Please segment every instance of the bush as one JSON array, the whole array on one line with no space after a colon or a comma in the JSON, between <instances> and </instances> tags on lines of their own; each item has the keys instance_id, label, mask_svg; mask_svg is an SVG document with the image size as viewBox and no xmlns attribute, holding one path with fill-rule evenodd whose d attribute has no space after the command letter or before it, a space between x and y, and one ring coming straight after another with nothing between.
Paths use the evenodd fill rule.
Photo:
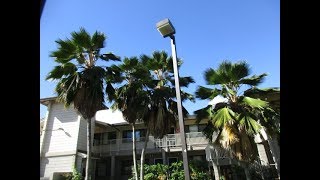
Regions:
<instances>
[{"instance_id":1,"label":"bush","mask_svg":"<svg viewBox=\"0 0 320 180\"><path fill-rule=\"evenodd\" d=\"M71 173L66 173L62 176L67 180L83 180L83 178L80 172L79 172L74 168L73 167L73 172Z\"/></svg>"},{"instance_id":2,"label":"bush","mask_svg":"<svg viewBox=\"0 0 320 180\"><path fill-rule=\"evenodd\" d=\"M184 180L184 177L183 162L181 161L177 162L173 162L170 166L161 164L151 165L144 165L144 172L145 170L144 180L166 180L168 176L168 180ZM210 179L206 172L207 168L206 163L197 161L191 161L190 164L190 175L192 180L208 180ZM131 180L135 180L134 175L134 176L129 179ZM138 166L138 170L140 173L140 166Z\"/></svg>"}]
</instances>

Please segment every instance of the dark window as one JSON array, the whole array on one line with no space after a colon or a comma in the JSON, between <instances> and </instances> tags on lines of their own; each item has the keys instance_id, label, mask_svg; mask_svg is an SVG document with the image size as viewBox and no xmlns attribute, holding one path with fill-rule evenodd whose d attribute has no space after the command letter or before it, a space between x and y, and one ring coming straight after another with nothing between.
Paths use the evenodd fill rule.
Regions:
<instances>
[{"instance_id":1,"label":"dark window","mask_svg":"<svg viewBox=\"0 0 320 180\"><path fill-rule=\"evenodd\" d=\"M178 158L176 157L169 157L169 161L168 159L169 163L169 165L170 165L175 162L178 162Z\"/></svg>"},{"instance_id":2,"label":"dark window","mask_svg":"<svg viewBox=\"0 0 320 180\"><path fill-rule=\"evenodd\" d=\"M96 175L99 176L106 176L107 174L107 166L106 162L97 162L96 167Z\"/></svg>"},{"instance_id":3,"label":"dark window","mask_svg":"<svg viewBox=\"0 0 320 180\"><path fill-rule=\"evenodd\" d=\"M154 164L163 164L163 159L161 158L155 158L154 160Z\"/></svg>"},{"instance_id":4,"label":"dark window","mask_svg":"<svg viewBox=\"0 0 320 180\"><path fill-rule=\"evenodd\" d=\"M121 174L124 175L130 175L132 174L133 162L132 160L125 160L121 162Z\"/></svg>"},{"instance_id":5,"label":"dark window","mask_svg":"<svg viewBox=\"0 0 320 180\"><path fill-rule=\"evenodd\" d=\"M94 137L93 144L94 146L102 144L102 133L96 133L95 135L94 133Z\"/></svg>"},{"instance_id":6,"label":"dark window","mask_svg":"<svg viewBox=\"0 0 320 180\"><path fill-rule=\"evenodd\" d=\"M135 130L135 137L136 141L144 141L145 137L145 129L138 129L140 130ZM132 142L132 130L125 130L127 131L123 131L123 142Z\"/></svg>"},{"instance_id":7,"label":"dark window","mask_svg":"<svg viewBox=\"0 0 320 180\"><path fill-rule=\"evenodd\" d=\"M174 133L174 128L170 128L170 132L167 134L174 134L175 132Z\"/></svg>"},{"instance_id":8,"label":"dark window","mask_svg":"<svg viewBox=\"0 0 320 180\"><path fill-rule=\"evenodd\" d=\"M108 139L110 144L116 144L116 138L117 140L116 133L117 132L108 132Z\"/></svg>"},{"instance_id":9,"label":"dark window","mask_svg":"<svg viewBox=\"0 0 320 180\"><path fill-rule=\"evenodd\" d=\"M202 132L205 128L207 125L205 124L202 124L198 125L198 128L199 132Z\"/></svg>"},{"instance_id":10,"label":"dark window","mask_svg":"<svg viewBox=\"0 0 320 180\"><path fill-rule=\"evenodd\" d=\"M189 133L189 126L187 125L184 126L185 133Z\"/></svg>"}]
</instances>

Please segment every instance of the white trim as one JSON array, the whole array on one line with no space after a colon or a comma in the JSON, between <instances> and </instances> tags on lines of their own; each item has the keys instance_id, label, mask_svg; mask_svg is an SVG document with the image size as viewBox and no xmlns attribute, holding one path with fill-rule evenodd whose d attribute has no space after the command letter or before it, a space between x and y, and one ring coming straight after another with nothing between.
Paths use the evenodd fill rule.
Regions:
<instances>
[{"instance_id":1,"label":"white trim","mask_svg":"<svg viewBox=\"0 0 320 180\"><path fill-rule=\"evenodd\" d=\"M77 154L76 151L62 151L58 152L51 152L45 153L44 157L48 157L61 156L65 156L76 155Z\"/></svg>"}]
</instances>

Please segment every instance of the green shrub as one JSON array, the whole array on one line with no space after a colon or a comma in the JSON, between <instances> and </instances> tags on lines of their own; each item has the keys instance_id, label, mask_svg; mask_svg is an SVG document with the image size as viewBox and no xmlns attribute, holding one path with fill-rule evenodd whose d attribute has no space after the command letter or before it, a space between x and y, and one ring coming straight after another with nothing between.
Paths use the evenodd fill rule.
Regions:
<instances>
[{"instance_id":1,"label":"green shrub","mask_svg":"<svg viewBox=\"0 0 320 180\"><path fill-rule=\"evenodd\" d=\"M144 165L144 180L166 180L168 176L168 180L183 180L185 179L183 166L183 161L178 161L180 162L175 162L170 165L171 166L161 164L151 165ZM208 180L210 179L207 173L206 174L207 169L206 165L208 165L202 161L190 161L190 175L192 180ZM132 177L128 180L135 180L134 175L132 175ZM138 166L138 172L140 172L140 166Z\"/></svg>"},{"instance_id":2,"label":"green shrub","mask_svg":"<svg viewBox=\"0 0 320 180\"><path fill-rule=\"evenodd\" d=\"M71 173L66 173L62 176L67 180L83 180L83 178L80 172L79 172L74 168L73 167L73 172Z\"/></svg>"}]
</instances>

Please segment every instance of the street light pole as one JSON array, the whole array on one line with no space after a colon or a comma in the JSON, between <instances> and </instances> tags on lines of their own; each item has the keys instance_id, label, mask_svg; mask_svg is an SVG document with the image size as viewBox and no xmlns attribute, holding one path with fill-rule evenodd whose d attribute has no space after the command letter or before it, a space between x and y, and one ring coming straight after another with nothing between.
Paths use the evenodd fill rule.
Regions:
<instances>
[{"instance_id":1,"label":"street light pole","mask_svg":"<svg viewBox=\"0 0 320 180\"><path fill-rule=\"evenodd\" d=\"M187 148L185 135L184 126L184 121L183 117L182 108L181 97L180 92L179 77L177 60L176 45L175 38L174 33L175 35L175 29L168 18L163 20L157 23L157 28L163 37L168 37L168 35L171 39L172 56L173 60L173 65L175 82L175 86L177 102L178 116L179 122L180 134L182 146L182 150L183 162L184 170L185 180L190 180L189 164L188 159Z\"/></svg>"},{"instance_id":2,"label":"street light pole","mask_svg":"<svg viewBox=\"0 0 320 180\"><path fill-rule=\"evenodd\" d=\"M184 126L184 122L182 110L182 105L180 92L179 77L179 72L178 72L176 48L175 37L176 36L172 35L170 36L171 40L171 46L172 50L173 64L175 81L175 85L177 102L178 116L179 120L180 132L182 146L183 164L184 168L185 180L190 180L189 164L188 159L187 148L185 135Z\"/></svg>"}]
</instances>

